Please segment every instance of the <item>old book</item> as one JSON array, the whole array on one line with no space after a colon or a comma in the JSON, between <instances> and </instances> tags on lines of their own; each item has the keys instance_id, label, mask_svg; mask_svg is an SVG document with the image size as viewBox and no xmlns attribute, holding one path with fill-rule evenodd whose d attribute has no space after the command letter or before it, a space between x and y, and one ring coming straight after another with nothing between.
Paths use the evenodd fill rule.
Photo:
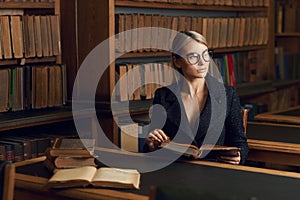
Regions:
<instances>
[{"instance_id":1,"label":"old book","mask_svg":"<svg viewBox=\"0 0 300 200\"><path fill-rule=\"evenodd\" d=\"M226 47L227 44L229 45L227 47L230 47L229 42L229 40L227 40L228 36L227 32L228 30L228 23L229 19L227 18L220 18L220 36L219 41L220 39L219 44L220 44L219 47L222 48Z\"/></svg>"},{"instance_id":2,"label":"old book","mask_svg":"<svg viewBox=\"0 0 300 200\"><path fill-rule=\"evenodd\" d=\"M48 34L48 39L47 43L48 41L49 51L49 56L53 56L53 46L52 39L53 35L52 37L51 24L51 20L50 15L47 15L46 18L47 32L48 32L47 36Z\"/></svg>"},{"instance_id":3,"label":"old book","mask_svg":"<svg viewBox=\"0 0 300 200\"><path fill-rule=\"evenodd\" d=\"M127 81L128 83L127 72L127 66L125 65L120 65L119 68L120 79L118 80L120 89L119 92L120 90L120 101L128 101L128 85Z\"/></svg>"},{"instance_id":4,"label":"old book","mask_svg":"<svg viewBox=\"0 0 300 200\"><path fill-rule=\"evenodd\" d=\"M1 39L3 50L4 58L7 59L11 59L12 57L12 53L11 38L10 29L9 16L0 16L0 22L1 33L2 35Z\"/></svg>"},{"instance_id":5,"label":"old book","mask_svg":"<svg viewBox=\"0 0 300 200\"><path fill-rule=\"evenodd\" d=\"M10 145L11 147L11 148L13 159L12 161L16 162L23 161L24 159L24 154L23 145L21 143L17 142L2 140L1 140L0 144ZM7 152L5 153L10 154L10 150Z\"/></svg>"},{"instance_id":6,"label":"old book","mask_svg":"<svg viewBox=\"0 0 300 200\"><path fill-rule=\"evenodd\" d=\"M49 47L49 39L48 32L49 34L48 30L47 21L47 16L40 16L41 30L41 34L42 48L43 56L46 56L44 57L50 56Z\"/></svg>"},{"instance_id":7,"label":"old book","mask_svg":"<svg viewBox=\"0 0 300 200\"><path fill-rule=\"evenodd\" d=\"M130 51L132 47L132 43L133 39L130 31L128 31L132 29L133 17L133 15L131 14L126 14L125 17L125 33L124 31L125 39L125 52L130 52Z\"/></svg>"},{"instance_id":8,"label":"old book","mask_svg":"<svg viewBox=\"0 0 300 200\"><path fill-rule=\"evenodd\" d=\"M60 29L59 16L57 15L54 15L50 16L51 31L52 37L52 43L53 55L60 55L61 53L61 46Z\"/></svg>"},{"instance_id":9,"label":"old book","mask_svg":"<svg viewBox=\"0 0 300 200\"><path fill-rule=\"evenodd\" d=\"M125 41L125 37L118 34L125 33L123 33L125 30L125 15L121 13L115 15L115 27L116 31L115 46L116 52L120 52L120 53L124 52L125 48L124 46L125 44L124 39Z\"/></svg>"},{"instance_id":10,"label":"old book","mask_svg":"<svg viewBox=\"0 0 300 200\"><path fill-rule=\"evenodd\" d=\"M54 166L59 169L66 168L73 168L87 166L95 166L94 157L77 157L63 156L59 156L55 158L54 158L52 162L53 162ZM50 158L49 160L51 160Z\"/></svg>"},{"instance_id":11,"label":"old book","mask_svg":"<svg viewBox=\"0 0 300 200\"><path fill-rule=\"evenodd\" d=\"M0 86L1 84L0 91L0 112L4 112L8 111L10 107L9 106L9 98L10 82L10 69L1 69L0 72Z\"/></svg>"},{"instance_id":12,"label":"old book","mask_svg":"<svg viewBox=\"0 0 300 200\"><path fill-rule=\"evenodd\" d=\"M49 91L48 98L48 107L53 107L55 103L55 94L56 90L54 89L56 89L55 85L56 87L55 71L55 70L54 66L50 66L49 69L49 78L50 76L48 86L49 90L48 93Z\"/></svg>"},{"instance_id":13,"label":"old book","mask_svg":"<svg viewBox=\"0 0 300 200\"><path fill-rule=\"evenodd\" d=\"M139 189L140 181L140 174L137 170L133 169L127 169L113 168L103 167L98 169L92 166L86 166L70 169L63 169L57 170L57 172L50 178L48 182L47 187L54 188L80 187L85 187L91 185L97 187L125 188L135 189Z\"/></svg>"},{"instance_id":14,"label":"old book","mask_svg":"<svg viewBox=\"0 0 300 200\"><path fill-rule=\"evenodd\" d=\"M202 34L206 39L208 35L207 31L208 23L208 18L204 17L202 19Z\"/></svg>"},{"instance_id":15,"label":"old book","mask_svg":"<svg viewBox=\"0 0 300 200\"><path fill-rule=\"evenodd\" d=\"M206 37L208 46L210 48L212 47L213 37L213 33L214 29L213 31L214 18L207 18L207 30L206 35L207 33Z\"/></svg>"},{"instance_id":16,"label":"old book","mask_svg":"<svg viewBox=\"0 0 300 200\"><path fill-rule=\"evenodd\" d=\"M245 17L241 17L240 20L240 26L239 35L239 39L238 46L243 46L244 44L245 33L246 31L245 32L246 28L246 19Z\"/></svg>"},{"instance_id":17,"label":"old book","mask_svg":"<svg viewBox=\"0 0 300 200\"><path fill-rule=\"evenodd\" d=\"M212 34L212 39L210 44L212 48L218 48L220 45L220 32L221 18L213 18L212 21L213 25L212 26L212 30L213 30L211 34Z\"/></svg>"},{"instance_id":18,"label":"old book","mask_svg":"<svg viewBox=\"0 0 300 200\"><path fill-rule=\"evenodd\" d=\"M128 83L127 87L129 100L134 100L134 97L133 92L134 94L133 87L133 83L132 83L134 79L133 75L133 71L132 68L133 68L132 64L127 64L127 70L128 68L127 73L128 71L127 75Z\"/></svg>"},{"instance_id":19,"label":"old book","mask_svg":"<svg viewBox=\"0 0 300 200\"><path fill-rule=\"evenodd\" d=\"M234 29L237 30L233 32L232 45L234 47L238 46L239 41L240 29L240 23L241 19L239 18L234 18Z\"/></svg>"},{"instance_id":20,"label":"old book","mask_svg":"<svg viewBox=\"0 0 300 200\"><path fill-rule=\"evenodd\" d=\"M130 123L128 124L119 124L120 130L120 147L124 150L132 152L138 152L138 124L136 123Z\"/></svg>"},{"instance_id":21,"label":"old book","mask_svg":"<svg viewBox=\"0 0 300 200\"><path fill-rule=\"evenodd\" d=\"M14 58L22 58L23 56L23 39L22 26L21 17L19 16L10 16L11 30L12 44L14 56Z\"/></svg>"},{"instance_id":22,"label":"old book","mask_svg":"<svg viewBox=\"0 0 300 200\"><path fill-rule=\"evenodd\" d=\"M66 149L87 149L94 148L95 142L95 140L93 139L88 139L73 137L66 137L62 138L57 138L53 145L53 148Z\"/></svg>"},{"instance_id":23,"label":"old book","mask_svg":"<svg viewBox=\"0 0 300 200\"><path fill-rule=\"evenodd\" d=\"M178 16L178 27L177 31L180 31L178 32L182 31L186 31L186 16Z\"/></svg>"},{"instance_id":24,"label":"old book","mask_svg":"<svg viewBox=\"0 0 300 200\"><path fill-rule=\"evenodd\" d=\"M132 44L131 49L132 47L133 52L137 52L138 46L138 42L137 38L138 36L138 32L137 28L139 28L138 25L138 19L139 17L137 13L133 14L132 15L132 27L131 34Z\"/></svg>"},{"instance_id":25,"label":"old book","mask_svg":"<svg viewBox=\"0 0 300 200\"><path fill-rule=\"evenodd\" d=\"M134 90L133 97L134 95L134 100L139 100L141 99L140 94L140 87L139 87L141 84L141 78L140 71L139 67L140 69L140 64L138 64L134 63L133 66L133 79L132 84L133 82L133 88L137 88Z\"/></svg>"},{"instance_id":26,"label":"old book","mask_svg":"<svg viewBox=\"0 0 300 200\"><path fill-rule=\"evenodd\" d=\"M27 43L25 44L29 46L27 54L27 57L34 57L36 56L35 41L36 40L35 37L34 23L34 19L33 17L35 16L30 15L32 16L27 16L28 24L27 23L28 29L27 28L28 32L28 38L29 36ZM26 51L25 53L25 58L26 56Z\"/></svg>"},{"instance_id":27,"label":"old book","mask_svg":"<svg viewBox=\"0 0 300 200\"><path fill-rule=\"evenodd\" d=\"M141 28L138 32L137 36L137 40L138 46L139 47L138 52L143 52L144 50L144 49L140 47L143 47L144 41L143 37L144 35L144 30L142 29L144 27L145 21L145 15L141 13L139 13L138 16L138 28Z\"/></svg>"},{"instance_id":28,"label":"old book","mask_svg":"<svg viewBox=\"0 0 300 200\"><path fill-rule=\"evenodd\" d=\"M159 36L158 29L157 29L159 26L160 15L156 14L153 14L151 20L151 43L150 45L151 51L156 52L159 50L157 48L158 44L158 38Z\"/></svg>"},{"instance_id":29,"label":"old book","mask_svg":"<svg viewBox=\"0 0 300 200\"><path fill-rule=\"evenodd\" d=\"M27 138L18 137L14 136L9 136L11 137L7 137L1 138L1 140L20 143L22 146L24 155L22 156L24 156L24 160L27 160L32 158L31 147L31 141Z\"/></svg>"},{"instance_id":30,"label":"old book","mask_svg":"<svg viewBox=\"0 0 300 200\"><path fill-rule=\"evenodd\" d=\"M237 39L235 38L233 38L234 33L239 31L239 29L236 29L234 25L234 22L236 18L228 18L227 25L227 43L225 42L226 43L225 46L226 47L232 47L233 45L233 40Z\"/></svg>"},{"instance_id":31,"label":"old book","mask_svg":"<svg viewBox=\"0 0 300 200\"><path fill-rule=\"evenodd\" d=\"M149 84L151 80L150 76L151 72L151 65L153 64L149 63L145 63L144 66L145 71L143 72L145 72L144 77L145 75L145 84L146 82L145 89L146 99L150 99L152 98L151 95L151 89L152 85L150 84Z\"/></svg>"},{"instance_id":32,"label":"old book","mask_svg":"<svg viewBox=\"0 0 300 200\"><path fill-rule=\"evenodd\" d=\"M36 55L37 57L41 57L43 56L42 43L41 27L41 23L40 16L33 16L34 18L34 25L35 41L35 45Z\"/></svg>"},{"instance_id":33,"label":"old book","mask_svg":"<svg viewBox=\"0 0 300 200\"><path fill-rule=\"evenodd\" d=\"M40 84L41 84L41 91L40 91L42 95L41 96L41 104L42 108L46 108L48 105L48 91L49 93L48 89L49 79L48 71L49 66L43 66L41 67L42 73L41 82L37 83Z\"/></svg>"},{"instance_id":34,"label":"old book","mask_svg":"<svg viewBox=\"0 0 300 200\"><path fill-rule=\"evenodd\" d=\"M69 149L51 148L47 148L46 152L45 150L45 155L52 158L55 157L62 156L67 157L65 156L80 157L92 157L92 156L91 152L86 149Z\"/></svg>"},{"instance_id":35,"label":"old book","mask_svg":"<svg viewBox=\"0 0 300 200\"><path fill-rule=\"evenodd\" d=\"M142 43L144 46L144 51L149 52L150 52L151 48L151 41L152 43L151 36L151 32L149 34L145 34L147 30L151 31L152 22L152 15L148 14L147 14L145 15L144 16L144 27L145 29L143 30L144 32L142 40L144 42ZM148 30L146 29L147 27L148 29Z\"/></svg>"},{"instance_id":36,"label":"old book","mask_svg":"<svg viewBox=\"0 0 300 200\"><path fill-rule=\"evenodd\" d=\"M196 159L200 158L203 153L203 152L208 151L206 152L215 151L213 152L218 153L222 154L222 152L229 151L237 151L241 150L237 147L222 146L209 144L203 145L199 148L197 146L189 144L184 144L171 141L166 141L168 142L163 142L160 146L161 148L165 148L172 151L176 153L179 153L188 156L190 156Z\"/></svg>"},{"instance_id":37,"label":"old book","mask_svg":"<svg viewBox=\"0 0 300 200\"><path fill-rule=\"evenodd\" d=\"M64 88L63 83L64 85L63 67L58 65L52 66L53 68L53 76L49 76L54 79L55 79L54 90L54 106L61 106L63 104L64 100Z\"/></svg>"}]
</instances>

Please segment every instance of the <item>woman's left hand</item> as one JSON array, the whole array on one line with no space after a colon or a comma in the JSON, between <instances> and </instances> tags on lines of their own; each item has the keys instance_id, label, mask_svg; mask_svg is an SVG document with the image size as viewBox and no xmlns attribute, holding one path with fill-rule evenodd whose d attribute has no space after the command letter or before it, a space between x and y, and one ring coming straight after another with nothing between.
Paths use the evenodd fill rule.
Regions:
<instances>
[{"instance_id":1,"label":"woman's left hand","mask_svg":"<svg viewBox=\"0 0 300 200\"><path fill-rule=\"evenodd\" d=\"M241 156L240 151L233 150L231 151L227 151L223 153L218 157L219 159L219 161L226 163L238 165L239 164L241 160Z\"/></svg>"}]
</instances>

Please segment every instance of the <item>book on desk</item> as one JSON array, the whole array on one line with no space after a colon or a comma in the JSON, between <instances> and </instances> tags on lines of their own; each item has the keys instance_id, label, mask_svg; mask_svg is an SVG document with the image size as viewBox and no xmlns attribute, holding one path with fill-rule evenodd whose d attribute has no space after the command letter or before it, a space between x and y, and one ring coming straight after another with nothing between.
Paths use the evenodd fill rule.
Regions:
<instances>
[{"instance_id":1,"label":"book on desk","mask_svg":"<svg viewBox=\"0 0 300 200\"><path fill-rule=\"evenodd\" d=\"M140 181L140 174L137 170L133 169L128 169L114 168L104 167L98 168L91 166L86 166L82 167L68 169L63 169L57 170L49 180L47 186L47 187L52 188L57 188L80 187L85 187L91 185L95 187L101 187L120 188L139 189Z\"/></svg>"}]
</instances>

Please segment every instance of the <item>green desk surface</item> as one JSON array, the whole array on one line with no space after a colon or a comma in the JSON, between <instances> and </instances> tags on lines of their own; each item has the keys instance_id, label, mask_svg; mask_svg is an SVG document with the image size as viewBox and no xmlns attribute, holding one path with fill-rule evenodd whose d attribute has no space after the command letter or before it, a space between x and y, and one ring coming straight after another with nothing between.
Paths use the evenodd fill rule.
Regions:
<instances>
[{"instance_id":1,"label":"green desk surface","mask_svg":"<svg viewBox=\"0 0 300 200\"><path fill-rule=\"evenodd\" d=\"M176 162L164 168L157 171L141 174L141 186L140 190L121 190L138 194L149 195L151 186L156 186L171 193L173 199L198 199L201 197L204 199L259 199L257 200L264 199L300 199L300 192L299 188L300 184L300 175L298 176L295 172L295 177L287 176L283 176L284 172L273 170L268 170L273 173L258 172L255 168L238 166L231 169L232 165L221 164L201 161L197 164L181 162ZM18 173L29 174L35 176L40 176L49 178L52 174L43 166L42 162L25 166L19 167L16 169ZM207 164L204 163L211 163L214 165Z\"/></svg>"},{"instance_id":2,"label":"green desk surface","mask_svg":"<svg viewBox=\"0 0 300 200\"><path fill-rule=\"evenodd\" d=\"M280 142L293 143L300 144L300 126L296 125L291 125L281 124L262 122L248 122L247 127L247 137L250 139L263 140Z\"/></svg>"}]
</instances>

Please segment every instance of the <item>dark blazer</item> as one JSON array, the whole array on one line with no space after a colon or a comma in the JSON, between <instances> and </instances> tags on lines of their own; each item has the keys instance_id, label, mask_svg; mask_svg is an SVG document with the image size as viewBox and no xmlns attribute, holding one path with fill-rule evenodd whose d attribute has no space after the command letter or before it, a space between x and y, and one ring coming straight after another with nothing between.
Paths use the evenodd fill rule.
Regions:
<instances>
[{"instance_id":1,"label":"dark blazer","mask_svg":"<svg viewBox=\"0 0 300 200\"><path fill-rule=\"evenodd\" d=\"M149 132L157 128L162 129L173 141L184 143L191 143L199 147L203 144L213 144L231 146L235 146L241 148L241 164L245 163L248 151L247 139L244 135L243 123L239 98L234 88L219 82L214 78L208 75L206 78L206 82L209 92L205 105L196 123L195 127L190 127L182 102L180 94L180 83L176 83L169 86L160 88L156 90L153 105L154 105L151 117L151 123L149 128ZM205 158L211 160L212 159L212 154L208 154ZM162 106L154 106L158 104ZM146 147L144 151L148 151Z\"/></svg>"}]
</instances>

